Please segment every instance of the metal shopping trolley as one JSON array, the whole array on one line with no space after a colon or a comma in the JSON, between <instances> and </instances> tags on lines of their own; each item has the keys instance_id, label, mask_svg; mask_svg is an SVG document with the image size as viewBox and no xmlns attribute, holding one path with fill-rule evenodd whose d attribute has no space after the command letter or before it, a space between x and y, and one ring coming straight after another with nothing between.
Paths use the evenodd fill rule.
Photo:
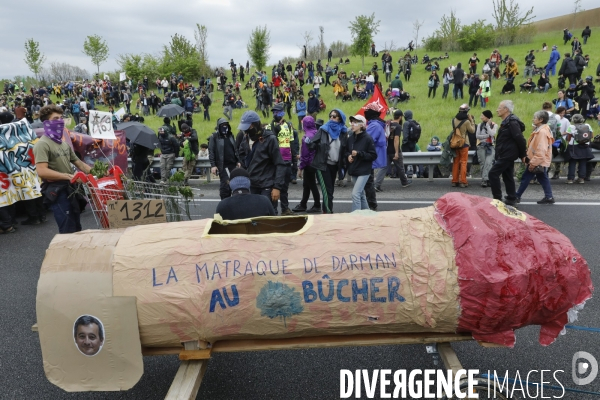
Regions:
<instances>
[{"instance_id":1,"label":"metal shopping trolley","mask_svg":"<svg viewBox=\"0 0 600 400\"><path fill-rule=\"evenodd\" d=\"M110 228L107 205L110 200L135 200L139 199L146 200L164 200L167 222L190 220L200 218L199 198L203 196L199 189L189 187L176 182L172 182L166 185L137 181L127 178L119 167L116 166L108 170L109 176L97 179L92 175L78 172L71 181L80 183L85 197L89 204L97 224L102 229Z\"/></svg>"}]
</instances>

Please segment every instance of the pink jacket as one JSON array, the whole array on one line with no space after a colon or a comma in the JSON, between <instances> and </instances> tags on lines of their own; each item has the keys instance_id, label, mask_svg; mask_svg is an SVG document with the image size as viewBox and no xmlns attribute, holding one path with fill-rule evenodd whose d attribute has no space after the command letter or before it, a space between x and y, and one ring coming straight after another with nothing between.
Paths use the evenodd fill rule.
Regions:
<instances>
[{"instance_id":1,"label":"pink jacket","mask_svg":"<svg viewBox=\"0 0 600 400\"><path fill-rule=\"evenodd\" d=\"M540 165L544 167L549 167L552 160L552 144L554 143L554 139L549 127L547 124L543 124L534 130L529 138L527 145L527 155L530 160L530 165L534 167Z\"/></svg>"}]
</instances>

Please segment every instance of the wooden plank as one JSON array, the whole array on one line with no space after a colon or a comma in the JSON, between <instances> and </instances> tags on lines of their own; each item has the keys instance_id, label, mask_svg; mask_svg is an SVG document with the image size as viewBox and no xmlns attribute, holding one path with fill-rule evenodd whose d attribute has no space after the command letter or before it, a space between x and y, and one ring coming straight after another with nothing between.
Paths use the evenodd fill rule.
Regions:
<instances>
[{"instance_id":1,"label":"wooden plank","mask_svg":"<svg viewBox=\"0 0 600 400\"><path fill-rule=\"evenodd\" d=\"M168 400L191 400L196 398L204 375L206 371L208 363L208 360L194 360L192 361L182 361L180 366L165 399Z\"/></svg>"},{"instance_id":2,"label":"wooden plank","mask_svg":"<svg viewBox=\"0 0 600 400\"><path fill-rule=\"evenodd\" d=\"M221 341L214 343L212 348L213 353L226 352L258 351L271 350L282 350L316 348L326 348L352 346L392 345L401 344L420 344L446 342L463 341L472 340L472 336L468 334L404 333L406 334L373 334L351 335L325 336L292 338L280 339L233 340L229 341Z\"/></svg>"},{"instance_id":3,"label":"wooden plank","mask_svg":"<svg viewBox=\"0 0 600 400\"><path fill-rule=\"evenodd\" d=\"M32 324L31 330L34 332L38 332L38 326L36 322L33 326Z\"/></svg>"},{"instance_id":4,"label":"wooden plank","mask_svg":"<svg viewBox=\"0 0 600 400\"><path fill-rule=\"evenodd\" d=\"M481 347L488 348L508 348L509 346L501 344L486 342L481 341L477 341L477 342Z\"/></svg>"},{"instance_id":5,"label":"wooden plank","mask_svg":"<svg viewBox=\"0 0 600 400\"><path fill-rule=\"evenodd\" d=\"M165 399L172 400L187 399L192 400L196 398L197 394L208 364L208 360L192 360L188 361L182 361ZM196 341L183 342L184 348L183 352L187 351L191 352L200 351L200 343Z\"/></svg>"},{"instance_id":6,"label":"wooden plank","mask_svg":"<svg viewBox=\"0 0 600 400\"><path fill-rule=\"evenodd\" d=\"M199 350L184 350L179 353L179 358L181 361L198 360L205 360L210 359L212 349L201 349Z\"/></svg>"},{"instance_id":7,"label":"wooden plank","mask_svg":"<svg viewBox=\"0 0 600 400\"><path fill-rule=\"evenodd\" d=\"M451 370L453 376L459 370L463 368L456 354L448 341L443 343L437 343L437 349L439 354L447 370Z\"/></svg>"},{"instance_id":8,"label":"wooden plank","mask_svg":"<svg viewBox=\"0 0 600 400\"><path fill-rule=\"evenodd\" d=\"M324 336L280 339L258 339L218 341L211 346L212 353L275 350L282 350L316 348L343 347L378 345L413 344L420 344L465 341L472 340L472 336L468 334L420 333L406 333L404 334L375 334L353 335ZM181 354L184 349L183 347L143 347L141 352L144 356Z\"/></svg>"}]
</instances>

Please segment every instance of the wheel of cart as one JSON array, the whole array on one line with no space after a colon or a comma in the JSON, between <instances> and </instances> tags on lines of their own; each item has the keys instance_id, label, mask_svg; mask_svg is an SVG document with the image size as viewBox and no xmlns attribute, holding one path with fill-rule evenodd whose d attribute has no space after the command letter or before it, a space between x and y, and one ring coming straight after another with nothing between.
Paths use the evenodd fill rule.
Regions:
<instances>
[{"instance_id":1,"label":"wheel of cart","mask_svg":"<svg viewBox=\"0 0 600 400\"><path fill-rule=\"evenodd\" d=\"M109 176L103 178L97 179L91 174L86 175L82 172L77 172L74 176L71 182L74 183L78 182L82 184L83 189L97 224L102 228L109 229L109 224L107 208L107 204L109 200L121 200L125 199L125 193L121 177L123 173L119 166L115 166L108 170Z\"/></svg>"}]
</instances>

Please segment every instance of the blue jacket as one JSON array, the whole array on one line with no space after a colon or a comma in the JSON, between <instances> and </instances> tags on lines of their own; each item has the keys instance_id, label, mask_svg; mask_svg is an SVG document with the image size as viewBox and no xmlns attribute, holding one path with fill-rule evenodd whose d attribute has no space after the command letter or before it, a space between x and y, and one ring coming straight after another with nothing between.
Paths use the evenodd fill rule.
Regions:
<instances>
[{"instance_id":1,"label":"blue jacket","mask_svg":"<svg viewBox=\"0 0 600 400\"><path fill-rule=\"evenodd\" d=\"M374 142L377 155L377 159L373 161L372 166L373 169L387 167L387 157L386 150L387 140L385 134L385 122L378 119L368 121L366 131L372 138Z\"/></svg>"},{"instance_id":2,"label":"blue jacket","mask_svg":"<svg viewBox=\"0 0 600 400\"><path fill-rule=\"evenodd\" d=\"M299 116L306 116L306 112L307 106L306 102L302 101L297 101L296 104L296 114Z\"/></svg>"},{"instance_id":3,"label":"blue jacket","mask_svg":"<svg viewBox=\"0 0 600 400\"><path fill-rule=\"evenodd\" d=\"M559 52L555 49L556 50L552 50L548 64L552 65L557 63L560 58L560 56Z\"/></svg>"}]
</instances>

